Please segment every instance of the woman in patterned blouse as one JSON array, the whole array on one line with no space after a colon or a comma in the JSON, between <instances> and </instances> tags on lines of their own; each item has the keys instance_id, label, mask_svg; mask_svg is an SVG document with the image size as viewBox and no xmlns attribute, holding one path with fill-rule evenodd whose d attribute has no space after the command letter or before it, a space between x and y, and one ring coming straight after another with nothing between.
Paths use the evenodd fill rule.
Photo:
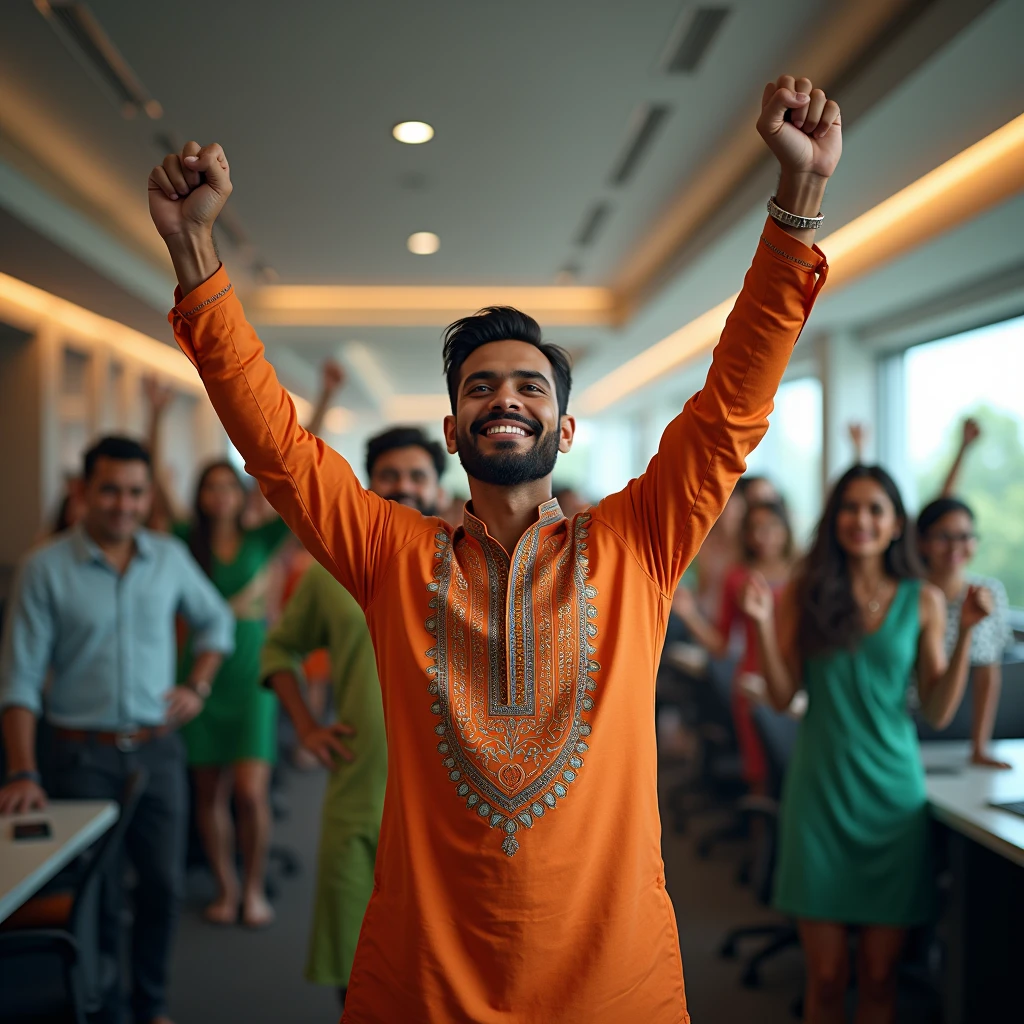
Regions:
<instances>
[{"instance_id":1,"label":"woman in patterned blouse","mask_svg":"<svg viewBox=\"0 0 1024 1024\"><path fill-rule=\"evenodd\" d=\"M1007 770L1011 765L991 757L987 749L991 737L999 699L1004 651L1014 640L1008 620L1008 602L1005 589L1000 580L968 574L967 569L975 554L978 540L973 512L967 504L957 498L944 496L928 504L920 513L917 524L920 551L927 568L929 580L945 593L947 604L946 654L956 643L962 605L969 586L982 586L990 591L994 600L993 612L975 626L970 655L973 685L973 707L971 760L974 764Z\"/></svg>"}]
</instances>

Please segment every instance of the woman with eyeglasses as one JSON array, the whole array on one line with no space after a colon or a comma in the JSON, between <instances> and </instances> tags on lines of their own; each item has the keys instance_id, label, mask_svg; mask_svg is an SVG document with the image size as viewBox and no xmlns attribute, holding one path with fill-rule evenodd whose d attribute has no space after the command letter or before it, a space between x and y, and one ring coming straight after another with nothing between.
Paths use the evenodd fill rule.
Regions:
<instances>
[{"instance_id":1,"label":"woman with eyeglasses","mask_svg":"<svg viewBox=\"0 0 1024 1024\"><path fill-rule=\"evenodd\" d=\"M948 657L956 643L964 600L970 588L985 588L993 597L993 612L978 624L973 632L970 654L973 695L972 701L971 760L973 764L999 769L1010 769L1011 765L994 758L988 752L1001 690L1003 653L1014 640L1008 617L1008 602L1005 588L999 580L968 573L968 568L977 550L978 539L974 514L970 507L960 499L946 496L931 502L920 513L917 522L918 545L929 581L943 593L947 604L946 649Z\"/></svg>"}]
</instances>

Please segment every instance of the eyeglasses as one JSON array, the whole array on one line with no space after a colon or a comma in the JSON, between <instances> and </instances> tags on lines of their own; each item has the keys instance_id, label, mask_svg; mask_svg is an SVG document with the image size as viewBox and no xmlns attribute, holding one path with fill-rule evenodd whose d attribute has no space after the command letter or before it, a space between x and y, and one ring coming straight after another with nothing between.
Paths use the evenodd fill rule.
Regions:
<instances>
[{"instance_id":1,"label":"eyeglasses","mask_svg":"<svg viewBox=\"0 0 1024 1024\"><path fill-rule=\"evenodd\" d=\"M979 540L978 536L975 532L959 533L951 533L941 532L930 535L928 539L946 545L951 546L955 544L969 544Z\"/></svg>"}]
</instances>

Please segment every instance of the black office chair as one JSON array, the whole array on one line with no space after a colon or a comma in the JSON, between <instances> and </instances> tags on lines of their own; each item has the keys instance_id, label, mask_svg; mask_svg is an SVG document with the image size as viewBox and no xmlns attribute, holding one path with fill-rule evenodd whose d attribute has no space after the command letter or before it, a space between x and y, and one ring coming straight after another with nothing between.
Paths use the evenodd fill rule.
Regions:
<instances>
[{"instance_id":1,"label":"black office chair","mask_svg":"<svg viewBox=\"0 0 1024 1024\"><path fill-rule=\"evenodd\" d=\"M996 716L993 726L993 739L1007 739L1024 738L1024 662L1014 659L1004 660L1002 689ZM970 740L973 711L973 672L968 681L962 700L951 722L945 729L937 730L924 720L917 706L913 710L918 737L921 741L940 740Z\"/></svg>"},{"instance_id":2,"label":"black office chair","mask_svg":"<svg viewBox=\"0 0 1024 1024\"><path fill-rule=\"evenodd\" d=\"M119 965L99 951L99 901L103 875L120 853L126 833L148 781L148 773L140 767L129 775L120 804L119 818L112 828L75 862L0 926L0 1021L21 1024L72 1021L76 1024L86 1024L86 1015L98 1011L119 977Z\"/></svg>"},{"instance_id":3,"label":"black office chair","mask_svg":"<svg viewBox=\"0 0 1024 1024\"><path fill-rule=\"evenodd\" d=\"M749 823L758 818L762 823L751 867L751 877L758 902L764 906L770 906L778 844L778 812L785 772L791 758L799 725L798 720L787 714L777 712L765 705L753 705L752 712L754 724L764 749L767 772L767 796L746 798L740 802L740 811ZM741 978L743 986L754 988L760 986L760 969L765 962L784 950L799 944L799 935L793 921L781 920L773 923L760 924L734 929L725 938L720 948L720 955L725 958L736 958L740 943L747 939L761 938L766 940L763 946L747 960Z\"/></svg>"}]
</instances>

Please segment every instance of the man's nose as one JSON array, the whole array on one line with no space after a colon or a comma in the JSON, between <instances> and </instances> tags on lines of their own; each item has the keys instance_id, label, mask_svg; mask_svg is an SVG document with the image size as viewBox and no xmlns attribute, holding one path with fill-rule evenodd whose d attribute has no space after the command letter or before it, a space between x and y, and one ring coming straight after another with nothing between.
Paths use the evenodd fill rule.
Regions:
<instances>
[{"instance_id":1,"label":"man's nose","mask_svg":"<svg viewBox=\"0 0 1024 1024\"><path fill-rule=\"evenodd\" d=\"M521 408L521 400L519 395L514 386L511 382L506 382L500 389L495 392L492 403L492 408L503 410L517 409Z\"/></svg>"}]
</instances>

